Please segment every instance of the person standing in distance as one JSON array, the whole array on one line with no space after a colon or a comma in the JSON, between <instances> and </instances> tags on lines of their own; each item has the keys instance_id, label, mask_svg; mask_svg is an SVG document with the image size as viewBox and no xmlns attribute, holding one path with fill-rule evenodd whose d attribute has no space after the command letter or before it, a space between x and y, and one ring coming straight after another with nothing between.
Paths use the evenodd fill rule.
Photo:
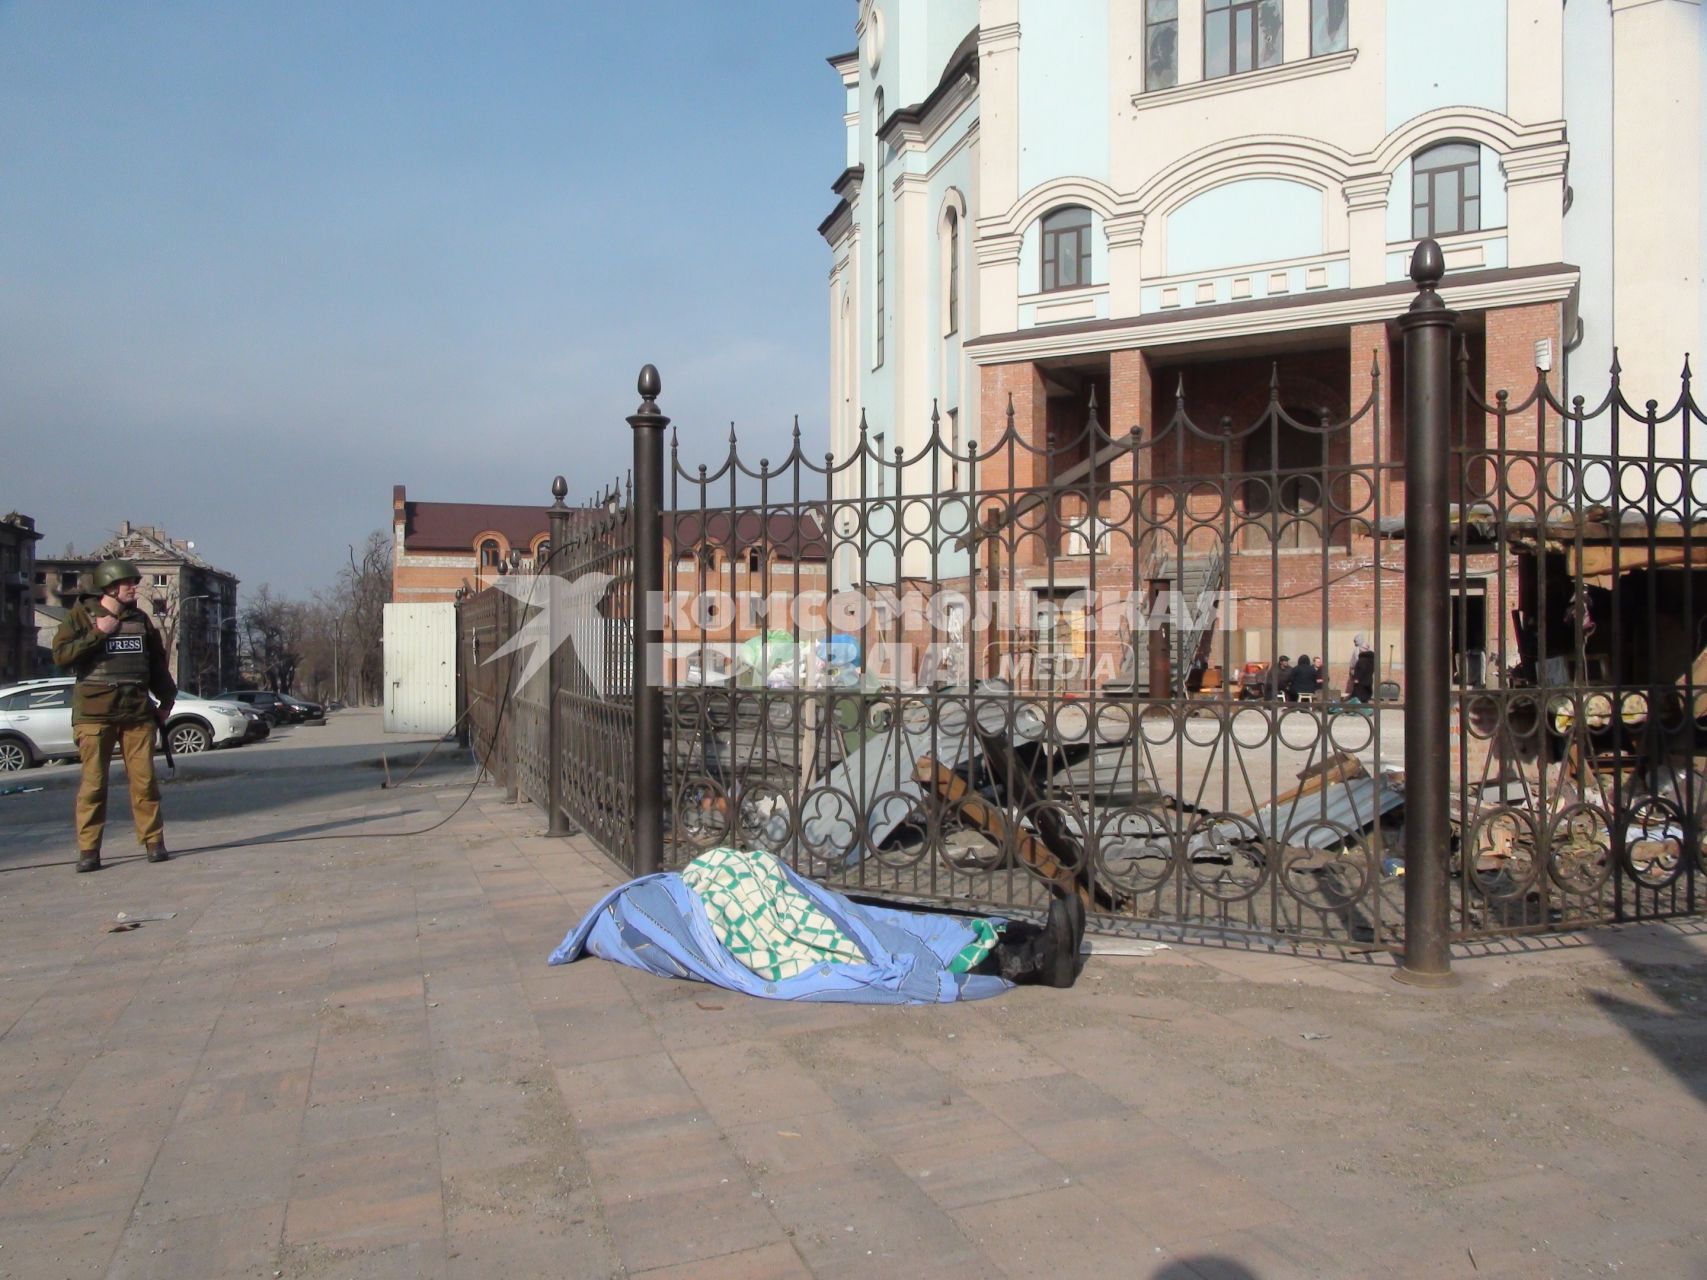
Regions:
<instances>
[{"instance_id":1,"label":"person standing in distance","mask_svg":"<svg viewBox=\"0 0 1707 1280\"><path fill-rule=\"evenodd\" d=\"M109 766L115 744L125 762L134 827L151 863L168 860L153 759L157 723L163 723L177 696L160 633L136 603L141 572L128 560L104 560L92 575L96 596L87 596L71 609L55 634L53 660L77 676L73 694L73 732L83 769L76 800L77 872L89 872L101 869L101 848L106 816ZM159 703L158 711L150 704L150 692Z\"/></svg>"}]
</instances>

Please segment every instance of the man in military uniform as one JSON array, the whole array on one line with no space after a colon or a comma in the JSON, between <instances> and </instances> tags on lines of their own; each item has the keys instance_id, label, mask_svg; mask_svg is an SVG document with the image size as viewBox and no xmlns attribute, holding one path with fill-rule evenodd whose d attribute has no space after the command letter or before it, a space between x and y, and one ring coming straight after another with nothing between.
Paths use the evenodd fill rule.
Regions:
<instances>
[{"instance_id":1,"label":"man in military uniform","mask_svg":"<svg viewBox=\"0 0 1707 1280\"><path fill-rule=\"evenodd\" d=\"M99 871L107 802L109 764L116 744L125 763L135 829L151 863L168 860L153 760L157 723L163 723L177 695L159 631L136 603L140 574L135 565L125 560L106 560L92 575L96 593L75 605L54 634L53 660L78 676L73 695L73 734L81 757L82 775L75 806L80 872ZM150 692L159 703L158 711L150 704Z\"/></svg>"}]
</instances>

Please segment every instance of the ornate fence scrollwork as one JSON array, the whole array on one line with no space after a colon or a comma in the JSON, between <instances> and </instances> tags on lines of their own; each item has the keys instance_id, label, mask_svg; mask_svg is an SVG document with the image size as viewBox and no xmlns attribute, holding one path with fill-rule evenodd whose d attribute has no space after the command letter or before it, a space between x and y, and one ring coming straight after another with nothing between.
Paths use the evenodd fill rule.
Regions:
<instances>
[{"instance_id":1,"label":"ornate fence scrollwork","mask_svg":"<svg viewBox=\"0 0 1707 1280\"><path fill-rule=\"evenodd\" d=\"M1407 344L1403 388L1390 386L1385 348L1334 367L1321 353L1157 369L1134 422L1106 423L1107 382L1063 368L1073 407L1051 400L1047 421L998 405L990 438L968 439L943 419L859 430L845 456L814 456L796 431L785 457L752 462L733 435L716 465L689 463L672 440L653 496L638 478L579 508L554 505L549 573L564 584L609 583L555 647L543 692L516 698L489 657L522 620L489 591L463 603L462 642L475 750L631 871L680 865L715 844L764 848L843 891L980 911L1036 913L1060 886L1083 894L1099 929L1402 951L1413 978L1444 978L1451 941L1699 911L1707 720L1707 547L1698 546L1707 477L1689 451L1703 419L1687 381L1671 410L1632 406L1617 382L1596 406L1560 402L1545 377L1525 397L1485 393L1470 335L1458 335L1455 359L1427 375ZM1430 413L1444 431L1435 483L1405 453ZM631 426L662 435L654 373ZM1425 306L1424 326L1447 352L1452 313Z\"/></svg>"}]
</instances>

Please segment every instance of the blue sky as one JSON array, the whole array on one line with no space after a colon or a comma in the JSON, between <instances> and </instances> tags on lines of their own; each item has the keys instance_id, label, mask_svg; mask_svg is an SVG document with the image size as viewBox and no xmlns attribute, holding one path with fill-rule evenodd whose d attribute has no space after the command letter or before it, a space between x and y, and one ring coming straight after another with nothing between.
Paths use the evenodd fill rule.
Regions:
<instances>
[{"instance_id":1,"label":"blue sky","mask_svg":"<svg viewBox=\"0 0 1707 1280\"><path fill-rule=\"evenodd\" d=\"M572 500L626 470L638 367L655 361L688 460L720 457L731 420L757 457L783 455L794 413L808 438L825 438L828 249L816 233L843 162L841 85L824 58L853 47L854 0L628 0L627 4L292 0L291 4L0 0L0 506L35 516L46 554L93 547L124 519L161 525L243 580L297 596L331 581L352 543L387 525L393 483L420 499L548 504L552 474L568 476Z\"/></svg>"}]
</instances>

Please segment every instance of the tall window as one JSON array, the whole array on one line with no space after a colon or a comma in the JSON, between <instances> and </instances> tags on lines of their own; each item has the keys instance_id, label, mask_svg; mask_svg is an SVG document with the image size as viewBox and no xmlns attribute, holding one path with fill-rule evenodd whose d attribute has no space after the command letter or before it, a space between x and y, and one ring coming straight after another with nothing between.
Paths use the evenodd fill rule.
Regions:
<instances>
[{"instance_id":1,"label":"tall window","mask_svg":"<svg viewBox=\"0 0 1707 1280\"><path fill-rule=\"evenodd\" d=\"M1205 0L1204 75L1206 79L1246 72L1256 68L1278 65L1282 60L1282 0Z\"/></svg>"},{"instance_id":2,"label":"tall window","mask_svg":"<svg viewBox=\"0 0 1707 1280\"><path fill-rule=\"evenodd\" d=\"M1417 239L1480 229L1480 187L1479 148L1475 143L1443 143L1417 153L1413 159L1412 236Z\"/></svg>"},{"instance_id":3,"label":"tall window","mask_svg":"<svg viewBox=\"0 0 1707 1280\"><path fill-rule=\"evenodd\" d=\"M1146 0L1145 23L1145 69L1144 88L1149 91L1176 86L1178 79L1178 0Z\"/></svg>"},{"instance_id":4,"label":"tall window","mask_svg":"<svg viewBox=\"0 0 1707 1280\"><path fill-rule=\"evenodd\" d=\"M1089 210L1081 207L1069 207L1054 211L1043 218L1041 229L1041 290L1046 291L1078 287L1090 282L1091 254L1091 216Z\"/></svg>"},{"instance_id":5,"label":"tall window","mask_svg":"<svg viewBox=\"0 0 1707 1280\"><path fill-rule=\"evenodd\" d=\"M947 257L944 336L959 332L960 284L959 255L959 221L957 209L951 207L946 210L946 228L945 245Z\"/></svg>"},{"instance_id":6,"label":"tall window","mask_svg":"<svg viewBox=\"0 0 1707 1280\"><path fill-rule=\"evenodd\" d=\"M886 170L887 146L880 136L885 123L884 96L880 87L874 97L875 130L873 139L876 156L874 264L875 270L874 368L883 366L885 355L886 309L885 278L886 218L886 199L887 193Z\"/></svg>"},{"instance_id":7,"label":"tall window","mask_svg":"<svg viewBox=\"0 0 1707 1280\"><path fill-rule=\"evenodd\" d=\"M497 568L500 564L501 557L499 543L494 539L487 539L481 543L479 549L480 563L483 568Z\"/></svg>"},{"instance_id":8,"label":"tall window","mask_svg":"<svg viewBox=\"0 0 1707 1280\"><path fill-rule=\"evenodd\" d=\"M1311 57L1342 51L1348 48L1347 22L1348 0L1311 0Z\"/></svg>"},{"instance_id":9,"label":"tall window","mask_svg":"<svg viewBox=\"0 0 1707 1280\"><path fill-rule=\"evenodd\" d=\"M543 570L550 556L551 543L547 540L542 542L535 548L535 560L536 570Z\"/></svg>"}]
</instances>

